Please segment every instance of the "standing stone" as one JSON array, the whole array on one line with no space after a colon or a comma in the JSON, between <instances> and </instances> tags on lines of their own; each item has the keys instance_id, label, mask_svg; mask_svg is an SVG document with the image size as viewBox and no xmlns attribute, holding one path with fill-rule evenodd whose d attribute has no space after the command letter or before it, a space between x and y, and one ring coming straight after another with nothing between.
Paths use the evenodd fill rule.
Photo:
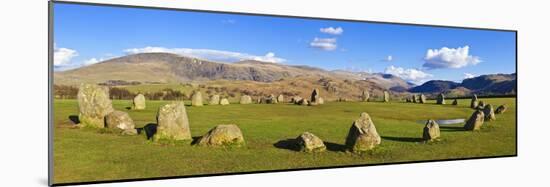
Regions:
<instances>
[{"instance_id":1,"label":"standing stone","mask_svg":"<svg viewBox=\"0 0 550 187\"><path fill-rule=\"evenodd\" d=\"M431 120L428 120L423 130L423 139L426 141L434 140L435 139L439 137L440 137L440 131L439 126L436 122L436 121L429 119Z\"/></svg>"},{"instance_id":2,"label":"standing stone","mask_svg":"<svg viewBox=\"0 0 550 187\"><path fill-rule=\"evenodd\" d=\"M419 102L423 104L424 103L426 103L426 96L423 94L421 94L420 97Z\"/></svg>"},{"instance_id":3,"label":"standing stone","mask_svg":"<svg viewBox=\"0 0 550 187\"><path fill-rule=\"evenodd\" d=\"M320 98L319 96L318 101L317 103L321 105L324 104L324 100L321 96Z\"/></svg>"},{"instance_id":4,"label":"standing stone","mask_svg":"<svg viewBox=\"0 0 550 187\"><path fill-rule=\"evenodd\" d=\"M173 102L160 107L157 114L157 129L156 133L153 138L156 141L165 139L172 140L191 140L191 135L189 125L188 117L186 111L185 106L183 102Z\"/></svg>"},{"instance_id":5,"label":"standing stone","mask_svg":"<svg viewBox=\"0 0 550 187\"><path fill-rule=\"evenodd\" d=\"M359 118L353 122L346 139L346 145L348 149L354 152L358 152L365 151L372 149L381 143L381 138L378 134L374 125L369 115L364 111Z\"/></svg>"},{"instance_id":6,"label":"standing stone","mask_svg":"<svg viewBox=\"0 0 550 187\"><path fill-rule=\"evenodd\" d=\"M223 125L218 125L212 129L203 136L197 141L197 145L206 146L219 146L232 145L239 146L245 143L242 133L238 126L231 124L221 124Z\"/></svg>"},{"instance_id":7,"label":"standing stone","mask_svg":"<svg viewBox=\"0 0 550 187\"><path fill-rule=\"evenodd\" d=\"M200 91L195 91L192 96L192 106L203 106L203 102L202 95Z\"/></svg>"},{"instance_id":8,"label":"standing stone","mask_svg":"<svg viewBox=\"0 0 550 187\"><path fill-rule=\"evenodd\" d=\"M491 104L488 104L484 107L483 112L485 117L485 121L491 121L496 120L495 114L493 108Z\"/></svg>"},{"instance_id":9,"label":"standing stone","mask_svg":"<svg viewBox=\"0 0 550 187\"><path fill-rule=\"evenodd\" d=\"M313 134L308 132L305 132L296 138L296 141L301 151L308 152L308 153L315 152L321 152L326 150L326 146L324 144L322 140Z\"/></svg>"},{"instance_id":10,"label":"standing stone","mask_svg":"<svg viewBox=\"0 0 550 187\"><path fill-rule=\"evenodd\" d=\"M266 98L265 99L265 103L268 104L277 104L278 102L277 103L277 98L272 94L270 95Z\"/></svg>"},{"instance_id":11,"label":"standing stone","mask_svg":"<svg viewBox=\"0 0 550 187\"><path fill-rule=\"evenodd\" d=\"M412 102L411 98L407 98L404 100L408 103Z\"/></svg>"},{"instance_id":12,"label":"standing stone","mask_svg":"<svg viewBox=\"0 0 550 187\"><path fill-rule=\"evenodd\" d=\"M507 105L503 104L505 105L501 105L496 109L495 114L500 114L504 113L507 109Z\"/></svg>"},{"instance_id":13,"label":"standing stone","mask_svg":"<svg viewBox=\"0 0 550 187\"><path fill-rule=\"evenodd\" d=\"M220 95L212 95L209 102L209 105L216 105L220 104Z\"/></svg>"},{"instance_id":14,"label":"standing stone","mask_svg":"<svg viewBox=\"0 0 550 187\"><path fill-rule=\"evenodd\" d=\"M131 107L135 110L144 110L146 107L145 98L143 94L138 94L138 95L134 97L133 102L133 106Z\"/></svg>"},{"instance_id":15,"label":"standing stone","mask_svg":"<svg viewBox=\"0 0 550 187\"><path fill-rule=\"evenodd\" d=\"M312 92L311 94L310 105L316 105L320 103L318 103L320 95L319 90L315 88Z\"/></svg>"},{"instance_id":16,"label":"standing stone","mask_svg":"<svg viewBox=\"0 0 550 187\"><path fill-rule=\"evenodd\" d=\"M241 104L251 104L252 102L252 98L248 95L242 95L239 102Z\"/></svg>"},{"instance_id":17,"label":"standing stone","mask_svg":"<svg viewBox=\"0 0 550 187\"><path fill-rule=\"evenodd\" d=\"M484 114L482 111L478 110L476 110L467 121L464 126L464 129L467 130L479 130L483 124L484 122Z\"/></svg>"},{"instance_id":18,"label":"standing stone","mask_svg":"<svg viewBox=\"0 0 550 187\"><path fill-rule=\"evenodd\" d=\"M296 104L306 106L307 106L311 103L306 99L302 98L301 100L296 103Z\"/></svg>"},{"instance_id":19,"label":"standing stone","mask_svg":"<svg viewBox=\"0 0 550 187\"><path fill-rule=\"evenodd\" d=\"M227 98L223 98L222 100L221 98L220 105L229 105L230 104Z\"/></svg>"},{"instance_id":20,"label":"standing stone","mask_svg":"<svg viewBox=\"0 0 550 187\"><path fill-rule=\"evenodd\" d=\"M277 102L280 103L284 103L284 97L281 93L277 98Z\"/></svg>"},{"instance_id":21,"label":"standing stone","mask_svg":"<svg viewBox=\"0 0 550 187\"><path fill-rule=\"evenodd\" d=\"M412 97L412 102L415 103L420 102L418 101L416 100L420 100L416 98L419 97L415 94L413 94Z\"/></svg>"},{"instance_id":22,"label":"standing stone","mask_svg":"<svg viewBox=\"0 0 550 187\"><path fill-rule=\"evenodd\" d=\"M78 92L77 97L79 109L79 119L80 123L84 126L99 128L104 128L105 125L104 120L105 116L113 111L114 111L111 101L109 98L109 92L108 88L92 84L81 84Z\"/></svg>"},{"instance_id":23,"label":"standing stone","mask_svg":"<svg viewBox=\"0 0 550 187\"><path fill-rule=\"evenodd\" d=\"M486 104L485 103L484 101L480 100L477 107L478 110L483 110L484 109Z\"/></svg>"},{"instance_id":24,"label":"standing stone","mask_svg":"<svg viewBox=\"0 0 550 187\"><path fill-rule=\"evenodd\" d=\"M453 105L458 105L458 100L456 99L455 98L452 104Z\"/></svg>"},{"instance_id":25,"label":"standing stone","mask_svg":"<svg viewBox=\"0 0 550 187\"><path fill-rule=\"evenodd\" d=\"M437 104L445 104L445 95L444 97L443 93L440 93L437 97Z\"/></svg>"},{"instance_id":26,"label":"standing stone","mask_svg":"<svg viewBox=\"0 0 550 187\"><path fill-rule=\"evenodd\" d=\"M474 109L476 109L478 106L478 99L476 94L475 93L472 97L470 107Z\"/></svg>"},{"instance_id":27,"label":"standing stone","mask_svg":"<svg viewBox=\"0 0 550 187\"><path fill-rule=\"evenodd\" d=\"M390 100L390 96L388 91L384 91L383 94L383 98L384 102L389 102Z\"/></svg>"},{"instance_id":28,"label":"standing stone","mask_svg":"<svg viewBox=\"0 0 550 187\"><path fill-rule=\"evenodd\" d=\"M361 96L361 101L365 102L369 102L368 101L370 97L370 95L368 91L367 90L363 90Z\"/></svg>"},{"instance_id":29,"label":"standing stone","mask_svg":"<svg viewBox=\"0 0 550 187\"><path fill-rule=\"evenodd\" d=\"M105 124L107 128L115 129L120 130L122 134L129 135L133 135L137 134L137 129L136 131L134 122L126 112L116 110L106 115L105 120Z\"/></svg>"},{"instance_id":30,"label":"standing stone","mask_svg":"<svg viewBox=\"0 0 550 187\"><path fill-rule=\"evenodd\" d=\"M295 104L298 104L299 101L303 99L299 96L295 96L291 98L291 102Z\"/></svg>"}]
</instances>

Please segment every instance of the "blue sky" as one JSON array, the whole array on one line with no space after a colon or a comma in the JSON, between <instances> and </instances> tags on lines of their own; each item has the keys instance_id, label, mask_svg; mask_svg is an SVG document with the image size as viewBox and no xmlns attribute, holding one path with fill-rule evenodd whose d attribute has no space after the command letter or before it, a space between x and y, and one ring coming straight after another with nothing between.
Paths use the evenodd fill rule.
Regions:
<instances>
[{"instance_id":1,"label":"blue sky","mask_svg":"<svg viewBox=\"0 0 550 187\"><path fill-rule=\"evenodd\" d=\"M54 9L54 68L58 71L89 65L111 58L141 52L166 52L218 61L231 62L247 59L252 59L294 65L307 65L332 70L338 69L356 71L381 72L397 75L411 82L418 83L434 79L460 81L466 77L485 74L515 72L515 33L511 32L387 24L273 17L146 9L66 4L56 3Z\"/></svg>"}]
</instances>

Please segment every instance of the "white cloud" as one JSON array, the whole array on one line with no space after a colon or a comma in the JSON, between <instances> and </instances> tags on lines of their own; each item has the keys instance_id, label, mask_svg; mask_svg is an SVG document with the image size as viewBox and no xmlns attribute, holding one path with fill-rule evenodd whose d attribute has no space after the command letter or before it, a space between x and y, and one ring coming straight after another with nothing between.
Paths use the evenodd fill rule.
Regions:
<instances>
[{"instance_id":1,"label":"white cloud","mask_svg":"<svg viewBox=\"0 0 550 187\"><path fill-rule=\"evenodd\" d=\"M78 52L75 50L67 48L58 48L54 47L54 66L66 66L71 64L71 59L77 56L78 56Z\"/></svg>"},{"instance_id":2,"label":"white cloud","mask_svg":"<svg viewBox=\"0 0 550 187\"><path fill-rule=\"evenodd\" d=\"M102 58L96 59L98 58L92 58L87 60L85 60L83 65L85 66L95 64L99 62L101 62L107 59Z\"/></svg>"},{"instance_id":3,"label":"white cloud","mask_svg":"<svg viewBox=\"0 0 550 187\"><path fill-rule=\"evenodd\" d=\"M333 27L329 27L325 28L320 28L320 32L333 35L339 35L343 33L345 31L340 27L335 28Z\"/></svg>"},{"instance_id":4,"label":"white cloud","mask_svg":"<svg viewBox=\"0 0 550 187\"><path fill-rule=\"evenodd\" d=\"M337 47L336 41L337 42L336 38L318 38L316 37L310 44L311 47L318 48L327 51L331 51L336 49Z\"/></svg>"},{"instance_id":5,"label":"white cloud","mask_svg":"<svg viewBox=\"0 0 550 187\"><path fill-rule=\"evenodd\" d=\"M466 73L464 73L464 79L474 78L476 76L474 74Z\"/></svg>"},{"instance_id":6,"label":"white cloud","mask_svg":"<svg viewBox=\"0 0 550 187\"><path fill-rule=\"evenodd\" d=\"M429 74L417 69L407 69L400 67L396 67L392 65L386 68L385 71L386 74L391 74L401 78L408 81L415 83L420 83L424 82L427 78L433 77L433 75Z\"/></svg>"},{"instance_id":7,"label":"white cloud","mask_svg":"<svg viewBox=\"0 0 550 187\"><path fill-rule=\"evenodd\" d=\"M389 55L387 57L383 59L383 61L388 62L394 61L393 60L393 56Z\"/></svg>"},{"instance_id":8,"label":"white cloud","mask_svg":"<svg viewBox=\"0 0 550 187\"><path fill-rule=\"evenodd\" d=\"M244 60L255 60L274 63L279 63L284 62L287 60L282 58L276 57L275 53L269 52L262 56L254 55L243 53L236 52L206 49L179 48L174 48L154 47L148 46L150 47L127 49L123 51L129 54L144 53L150 53L159 52L170 53L197 58L207 59L207 60L227 62L234 62Z\"/></svg>"},{"instance_id":9,"label":"white cloud","mask_svg":"<svg viewBox=\"0 0 550 187\"><path fill-rule=\"evenodd\" d=\"M478 56L473 56L469 54L469 46L463 46L465 47L451 48L444 47L440 49L428 49L425 58L424 57L425 62L422 66L429 69L448 68L459 68L464 67L470 65L475 65L481 62Z\"/></svg>"}]
</instances>

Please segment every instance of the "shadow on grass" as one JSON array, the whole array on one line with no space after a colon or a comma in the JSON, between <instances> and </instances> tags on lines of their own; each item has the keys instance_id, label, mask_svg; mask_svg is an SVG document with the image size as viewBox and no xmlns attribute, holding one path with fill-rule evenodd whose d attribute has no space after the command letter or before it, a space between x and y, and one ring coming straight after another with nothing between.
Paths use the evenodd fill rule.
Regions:
<instances>
[{"instance_id":1,"label":"shadow on grass","mask_svg":"<svg viewBox=\"0 0 550 187\"><path fill-rule=\"evenodd\" d=\"M326 146L327 150L331 151L340 152L346 152L346 146L344 145L331 142L324 142L325 146Z\"/></svg>"},{"instance_id":2,"label":"shadow on grass","mask_svg":"<svg viewBox=\"0 0 550 187\"><path fill-rule=\"evenodd\" d=\"M440 127L441 131L452 132L467 131L462 127L456 127L452 126L454 127L448 126L440 126L439 129Z\"/></svg>"},{"instance_id":3,"label":"shadow on grass","mask_svg":"<svg viewBox=\"0 0 550 187\"><path fill-rule=\"evenodd\" d=\"M412 137L395 137L385 136L381 136L382 139L394 141L407 142L422 142L423 140L422 138Z\"/></svg>"},{"instance_id":4,"label":"shadow on grass","mask_svg":"<svg viewBox=\"0 0 550 187\"><path fill-rule=\"evenodd\" d=\"M155 123L149 123L142 128L136 128L138 134L146 133L145 134L148 140L152 138L157 131L157 126L159 126Z\"/></svg>"},{"instance_id":5,"label":"shadow on grass","mask_svg":"<svg viewBox=\"0 0 550 187\"><path fill-rule=\"evenodd\" d=\"M131 110L133 108L129 107L125 107L126 110Z\"/></svg>"},{"instance_id":6,"label":"shadow on grass","mask_svg":"<svg viewBox=\"0 0 550 187\"><path fill-rule=\"evenodd\" d=\"M72 121L75 125L80 123L80 121L78 115L71 115L68 117L70 121Z\"/></svg>"},{"instance_id":7,"label":"shadow on grass","mask_svg":"<svg viewBox=\"0 0 550 187\"><path fill-rule=\"evenodd\" d=\"M297 139L287 139L285 140L281 140L272 145L275 147L281 149L285 149L293 151L300 151L300 149L296 140Z\"/></svg>"},{"instance_id":8,"label":"shadow on grass","mask_svg":"<svg viewBox=\"0 0 550 187\"><path fill-rule=\"evenodd\" d=\"M191 145L196 145L202 136L194 136L196 137L192 137Z\"/></svg>"}]
</instances>

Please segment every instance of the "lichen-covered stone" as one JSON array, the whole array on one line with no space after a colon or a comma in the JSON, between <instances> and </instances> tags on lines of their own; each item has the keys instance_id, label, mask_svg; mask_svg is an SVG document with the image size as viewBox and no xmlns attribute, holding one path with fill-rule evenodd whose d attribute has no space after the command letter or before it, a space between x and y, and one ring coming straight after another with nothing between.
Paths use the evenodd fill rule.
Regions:
<instances>
[{"instance_id":1,"label":"lichen-covered stone","mask_svg":"<svg viewBox=\"0 0 550 187\"><path fill-rule=\"evenodd\" d=\"M281 93L277 98L277 102L282 103L284 103L284 97Z\"/></svg>"},{"instance_id":2,"label":"lichen-covered stone","mask_svg":"<svg viewBox=\"0 0 550 187\"><path fill-rule=\"evenodd\" d=\"M426 96L423 94L421 94L419 98L419 103L426 103Z\"/></svg>"},{"instance_id":3,"label":"lichen-covered stone","mask_svg":"<svg viewBox=\"0 0 550 187\"><path fill-rule=\"evenodd\" d=\"M501 105L495 110L495 114L500 114L504 113L507 109L507 105Z\"/></svg>"},{"instance_id":4,"label":"lichen-covered stone","mask_svg":"<svg viewBox=\"0 0 550 187\"><path fill-rule=\"evenodd\" d=\"M311 95L311 99L310 97L309 104L312 105L316 105L320 104L319 102L320 94L319 90L316 88L312 91Z\"/></svg>"},{"instance_id":5,"label":"lichen-covered stone","mask_svg":"<svg viewBox=\"0 0 550 187\"><path fill-rule=\"evenodd\" d=\"M220 95L212 95L209 102L209 105L216 105L220 104Z\"/></svg>"},{"instance_id":6,"label":"lichen-covered stone","mask_svg":"<svg viewBox=\"0 0 550 187\"><path fill-rule=\"evenodd\" d=\"M436 122L436 121L429 119L431 120L428 120L423 130L423 139L426 141L428 141L436 139L440 137L440 131L439 126Z\"/></svg>"},{"instance_id":7,"label":"lichen-covered stone","mask_svg":"<svg viewBox=\"0 0 550 187\"><path fill-rule=\"evenodd\" d=\"M248 95L242 95L239 102L241 104L251 104L252 102L252 98Z\"/></svg>"},{"instance_id":8,"label":"lichen-covered stone","mask_svg":"<svg viewBox=\"0 0 550 187\"><path fill-rule=\"evenodd\" d=\"M133 135L137 134L137 129L136 131L134 122L128 114L128 113L116 110L106 115L105 120L105 124L107 128L115 129L120 130L122 134L129 135Z\"/></svg>"},{"instance_id":9,"label":"lichen-covered stone","mask_svg":"<svg viewBox=\"0 0 550 187\"><path fill-rule=\"evenodd\" d=\"M369 115L365 112L363 112L358 119L354 121L348 133L346 140L346 145L348 149L354 152L358 152L365 151L372 149L381 143L381 138L378 134L374 125Z\"/></svg>"},{"instance_id":10,"label":"lichen-covered stone","mask_svg":"<svg viewBox=\"0 0 550 187\"><path fill-rule=\"evenodd\" d=\"M223 124L215 127L208 132L197 141L197 144L203 146L215 146L234 145L239 146L245 143L243 135L240 129L236 125L232 124Z\"/></svg>"},{"instance_id":11,"label":"lichen-covered stone","mask_svg":"<svg viewBox=\"0 0 550 187\"><path fill-rule=\"evenodd\" d=\"M485 117L483 112L479 110L476 110L466 122L464 126L464 129L467 130L479 130L482 126L484 122L484 119Z\"/></svg>"},{"instance_id":12,"label":"lichen-covered stone","mask_svg":"<svg viewBox=\"0 0 550 187\"><path fill-rule=\"evenodd\" d=\"M390 100L390 95L388 91L384 91L383 94L383 101L385 102L389 102Z\"/></svg>"},{"instance_id":13,"label":"lichen-covered stone","mask_svg":"<svg viewBox=\"0 0 550 187\"><path fill-rule=\"evenodd\" d=\"M220 105L229 105L230 104L227 98L223 98L222 100L221 98Z\"/></svg>"},{"instance_id":14,"label":"lichen-covered stone","mask_svg":"<svg viewBox=\"0 0 550 187\"><path fill-rule=\"evenodd\" d=\"M472 97L470 107L474 109L476 109L478 106L479 102L476 94L475 93Z\"/></svg>"},{"instance_id":15,"label":"lichen-covered stone","mask_svg":"<svg viewBox=\"0 0 550 187\"><path fill-rule=\"evenodd\" d=\"M164 139L173 140L190 140L191 136L188 118L186 111L185 106L183 102L174 102L167 104L160 107L157 114L157 129L156 133L153 138L156 141Z\"/></svg>"},{"instance_id":16,"label":"lichen-covered stone","mask_svg":"<svg viewBox=\"0 0 550 187\"><path fill-rule=\"evenodd\" d=\"M496 120L495 114L493 108L491 104L486 104L483 110L483 111L485 119L485 121L492 121Z\"/></svg>"},{"instance_id":17,"label":"lichen-covered stone","mask_svg":"<svg viewBox=\"0 0 550 187\"><path fill-rule=\"evenodd\" d=\"M370 95L368 91L367 90L363 90L361 94L361 101L366 102L368 102L370 97Z\"/></svg>"},{"instance_id":18,"label":"lichen-covered stone","mask_svg":"<svg viewBox=\"0 0 550 187\"><path fill-rule=\"evenodd\" d=\"M308 152L321 152L326 150L326 146L324 144L322 140L313 134L308 132L304 132L299 136L296 139L297 144L301 151Z\"/></svg>"},{"instance_id":19,"label":"lichen-covered stone","mask_svg":"<svg viewBox=\"0 0 550 187\"><path fill-rule=\"evenodd\" d=\"M145 100L146 100L143 94L138 94L138 95L134 97L133 102L133 106L131 107L135 110L142 110L146 109L146 105Z\"/></svg>"},{"instance_id":20,"label":"lichen-covered stone","mask_svg":"<svg viewBox=\"0 0 550 187\"><path fill-rule=\"evenodd\" d=\"M445 104L445 95L444 97L443 93L440 93L437 97L437 99L436 103L439 104Z\"/></svg>"},{"instance_id":21,"label":"lichen-covered stone","mask_svg":"<svg viewBox=\"0 0 550 187\"><path fill-rule=\"evenodd\" d=\"M79 111L79 120L82 126L98 128L104 128L105 124L104 121L105 116L113 111L114 111L111 101L109 97L109 92L108 88L92 84L81 84L78 92L77 96Z\"/></svg>"},{"instance_id":22,"label":"lichen-covered stone","mask_svg":"<svg viewBox=\"0 0 550 187\"><path fill-rule=\"evenodd\" d=\"M203 100L202 95L200 91L195 91L192 96L192 103L191 101L192 106L203 106Z\"/></svg>"}]
</instances>

